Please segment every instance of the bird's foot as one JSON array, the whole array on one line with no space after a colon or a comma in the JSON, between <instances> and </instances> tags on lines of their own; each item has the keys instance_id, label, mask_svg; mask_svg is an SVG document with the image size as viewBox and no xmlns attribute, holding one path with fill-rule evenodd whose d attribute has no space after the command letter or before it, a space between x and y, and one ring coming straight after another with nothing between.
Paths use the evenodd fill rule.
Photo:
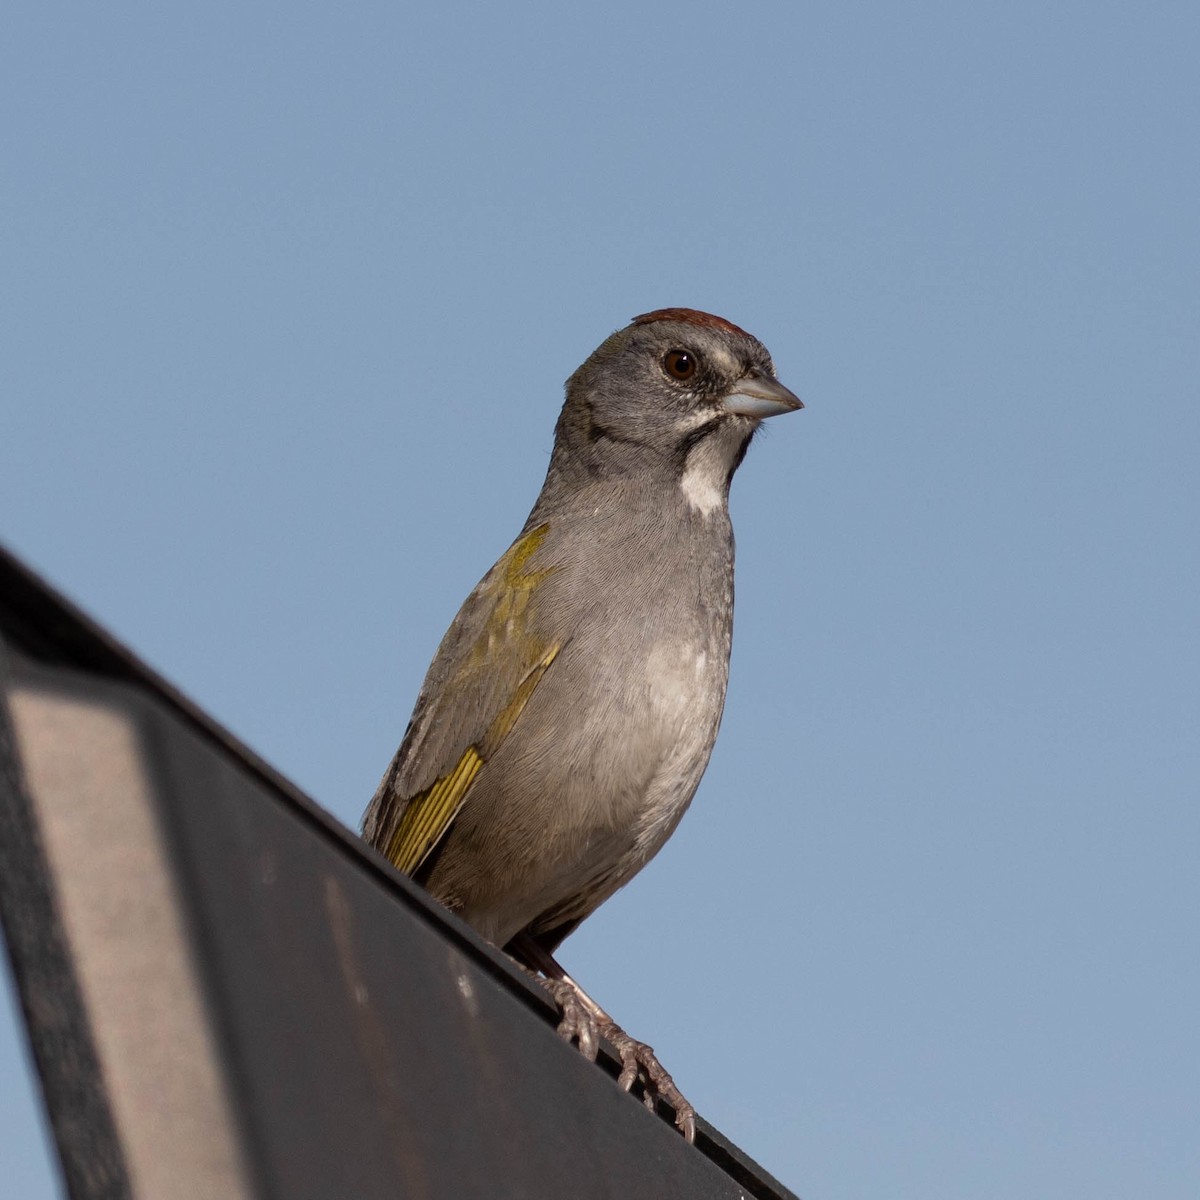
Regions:
<instances>
[{"instance_id":1,"label":"bird's foot","mask_svg":"<svg viewBox=\"0 0 1200 1200\"><path fill-rule=\"evenodd\" d=\"M640 1077L642 1081L644 1105L653 1113L656 1109L657 1101L662 1100L674 1110L676 1126L689 1144L694 1143L696 1128L696 1110L679 1090L672 1077L661 1064L651 1047L631 1037L609 1017L596 1022L596 1031L613 1046L622 1061L622 1070L617 1084L629 1092Z\"/></svg>"},{"instance_id":2,"label":"bird's foot","mask_svg":"<svg viewBox=\"0 0 1200 1200\"><path fill-rule=\"evenodd\" d=\"M662 1100L674 1110L676 1126L689 1144L694 1143L696 1128L696 1111L679 1090L672 1077L663 1067L651 1047L631 1037L566 974L559 978L536 976L563 1011L557 1032L565 1041L577 1043L580 1052L591 1061L596 1061L601 1039L607 1039L620 1058L622 1069L617 1081L624 1091L631 1091L640 1078L643 1104L654 1113L658 1101Z\"/></svg>"}]
</instances>

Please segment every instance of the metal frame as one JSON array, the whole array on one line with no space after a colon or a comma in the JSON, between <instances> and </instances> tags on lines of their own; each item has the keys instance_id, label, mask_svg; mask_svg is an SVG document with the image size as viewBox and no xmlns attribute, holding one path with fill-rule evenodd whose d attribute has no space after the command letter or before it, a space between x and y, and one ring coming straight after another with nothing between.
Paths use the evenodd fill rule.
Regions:
<instances>
[{"instance_id":1,"label":"metal frame","mask_svg":"<svg viewBox=\"0 0 1200 1200\"><path fill-rule=\"evenodd\" d=\"M331 1198L673 1197L786 1199L791 1194L702 1121L695 1148L613 1083L618 1064L603 1054L599 1070L554 1036L554 1006L522 973L7 553L0 552L0 914L69 1194L77 1200L129 1196Z\"/></svg>"}]
</instances>

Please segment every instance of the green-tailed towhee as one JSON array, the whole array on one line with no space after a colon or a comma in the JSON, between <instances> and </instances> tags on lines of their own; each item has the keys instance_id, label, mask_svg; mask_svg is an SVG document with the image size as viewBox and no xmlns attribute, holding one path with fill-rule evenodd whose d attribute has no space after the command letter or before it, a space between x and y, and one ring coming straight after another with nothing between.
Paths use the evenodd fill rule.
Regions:
<instances>
[{"instance_id":1,"label":"green-tailed towhee","mask_svg":"<svg viewBox=\"0 0 1200 1200\"><path fill-rule=\"evenodd\" d=\"M626 1088L642 1072L650 1104L656 1094L674 1104L678 1123L690 1140L695 1116L648 1048L628 1038L550 957L561 940L649 861L669 837L691 801L715 742L725 697L732 632L734 545L727 504L730 481L762 419L802 407L798 398L777 381L769 353L758 340L720 317L674 307L645 314L609 337L569 379L544 486L518 538L467 598L434 656L402 742L364 816L364 837L487 938L543 973L564 1010L563 1030L594 1058L597 1035L609 1037L622 1055Z\"/></svg>"}]
</instances>

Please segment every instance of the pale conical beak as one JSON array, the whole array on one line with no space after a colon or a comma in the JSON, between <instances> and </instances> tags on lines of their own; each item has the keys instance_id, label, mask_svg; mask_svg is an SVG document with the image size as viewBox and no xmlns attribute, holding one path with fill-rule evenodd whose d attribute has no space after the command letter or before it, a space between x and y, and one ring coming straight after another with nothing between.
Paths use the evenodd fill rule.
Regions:
<instances>
[{"instance_id":1,"label":"pale conical beak","mask_svg":"<svg viewBox=\"0 0 1200 1200\"><path fill-rule=\"evenodd\" d=\"M775 379L768 376L755 374L748 376L739 382L735 390L723 399L722 404L726 411L733 414L762 419L803 408L803 403L796 395Z\"/></svg>"}]
</instances>

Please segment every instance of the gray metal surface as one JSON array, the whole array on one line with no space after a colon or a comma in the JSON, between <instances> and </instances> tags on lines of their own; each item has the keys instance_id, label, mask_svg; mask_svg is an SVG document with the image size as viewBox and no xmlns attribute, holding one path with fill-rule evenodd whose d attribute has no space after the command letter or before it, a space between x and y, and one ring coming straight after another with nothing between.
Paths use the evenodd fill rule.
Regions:
<instances>
[{"instance_id":1,"label":"gray metal surface","mask_svg":"<svg viewBox=\"0 0 1200 1200\"><path fill-rule=\"evenodd\" d=\"M0 557L0 635L5 641L0 790L2 906L10 953L72 1196L431 1197L785 1197L791 1195L703 1123L694 1147L615 1085L611 1060L598 1069L556 1038L550 1002L503 957L437 905L12 560Z\"/></svg>"}]
</instances>

